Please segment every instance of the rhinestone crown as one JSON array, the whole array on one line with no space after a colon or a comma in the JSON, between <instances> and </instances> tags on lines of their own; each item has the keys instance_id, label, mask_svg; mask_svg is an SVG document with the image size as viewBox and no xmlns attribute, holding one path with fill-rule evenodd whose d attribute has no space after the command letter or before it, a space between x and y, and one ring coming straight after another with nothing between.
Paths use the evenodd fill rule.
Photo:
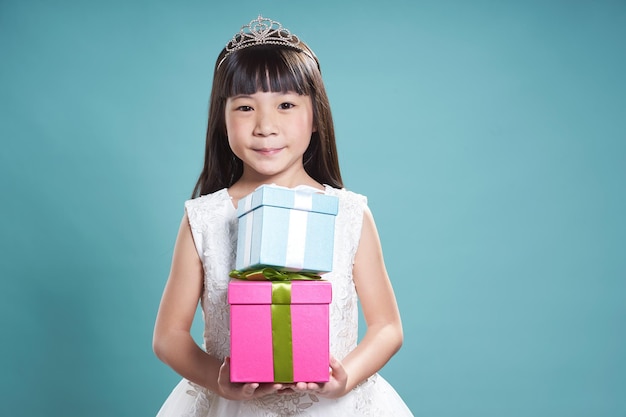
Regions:
<instances>
[{"instance_id":1,"label":"rhinestone crown","mask_svg":"<svg viewBox=\"0 0 626 417\"><path fill-rule=\"evenodd\" d=\"M218 68L232 52L253 46L268 44L284 45L305 53L314 59L309 52L305 50L300 46L300 39L285 28L279 22L263 17L260 14L257 19L252 20L249 24L242 26L239 32L226 44L225 48L227 52L219 63Z\"/></svg>"}]
</instances>

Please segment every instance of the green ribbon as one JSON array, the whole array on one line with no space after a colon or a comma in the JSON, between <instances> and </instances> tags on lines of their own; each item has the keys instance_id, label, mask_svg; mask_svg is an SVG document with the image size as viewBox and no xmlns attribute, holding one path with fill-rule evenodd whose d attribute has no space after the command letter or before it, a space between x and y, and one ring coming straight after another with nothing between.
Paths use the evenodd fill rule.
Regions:
<instances>
[{"instance_id":1,"label":"green ribbon","mask_svg":"<svg viewBox=\"0 0 626 417\"><path fill-rule=\"evenodd\" d=\"M291 304L291 281L272 281L272 302L271 307L272 329L273 358L274 372L274 382L293 382L293 358L292 335Z\"/></svg>"},{"instance_id":2,"label":"green ribbon","mask_svg":"<svg viewBox=\"0 0 626 417\"><path fill-rule=\"evenodd\" d=\"M271 311L274 376L274 382L293 382L293 356L292 333L291 304L291 281L300 280L317 280L322 279L320 275L312 273L281 271L271 268L263 268L244 272L234 270L229 273L230 277L245 280L254 280L271 281L272 289Z\"/></svg>"}]
</instances>

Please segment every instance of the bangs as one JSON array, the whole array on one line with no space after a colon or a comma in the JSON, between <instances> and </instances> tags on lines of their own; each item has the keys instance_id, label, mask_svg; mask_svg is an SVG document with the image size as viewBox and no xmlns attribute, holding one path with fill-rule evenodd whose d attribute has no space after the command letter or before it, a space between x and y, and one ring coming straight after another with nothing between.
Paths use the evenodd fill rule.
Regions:
<instances>
[{"instance_id":1,"label":"bangs","mask_svg":"<svg viewBox=\"0 0 626 417\"><path fill-rule=\"evenodd\" d=\"M294 49L272 45L247 48L232 53L224 64L224 82L221 86L223 90L221 96L225 98L241 95L250 95L259 91L266 92L295 92L301 95L311 95L313 80L313 72L316 67L314 62L306 55Z\"/></svg>"}]
</instances>

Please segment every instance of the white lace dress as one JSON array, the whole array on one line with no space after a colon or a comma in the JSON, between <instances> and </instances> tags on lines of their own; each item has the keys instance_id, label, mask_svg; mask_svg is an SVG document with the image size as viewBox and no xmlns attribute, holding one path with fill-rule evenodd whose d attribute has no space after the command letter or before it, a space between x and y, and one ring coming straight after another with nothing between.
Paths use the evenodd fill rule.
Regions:
<instances>
[{"instance_id":1,"label":"white lace dress","mask_svg":"<svg viewBox=\"0 0 626 417\"><path fill-rule=\"evenodd\" d=\"M376 374L339 399L327 399L311 393L299 393L272 395L248 401L238 401L228 400L184 379L178 384L163 405L157 417L256 417L289 416L349 417L353 416L394 417L413 416L396 391L380 375ZM236 212L226 188L214 193L187 201L185 205L196 247L204 267L204 289L201 300L204 318L205 349L209 354L222 358L229 355L229 307L227 301L228 274L235 264L237 229ZM331 354L341 360L356 346L358 333L357 296L352 278L352 267L361 232L363 210L366 204L366 197L351 192L326 186L325 193L339 197L339 211L336 220L333 271L323 277L333 283L333 299L331 305L330 326Z\"/></svg>"}]
</instances>

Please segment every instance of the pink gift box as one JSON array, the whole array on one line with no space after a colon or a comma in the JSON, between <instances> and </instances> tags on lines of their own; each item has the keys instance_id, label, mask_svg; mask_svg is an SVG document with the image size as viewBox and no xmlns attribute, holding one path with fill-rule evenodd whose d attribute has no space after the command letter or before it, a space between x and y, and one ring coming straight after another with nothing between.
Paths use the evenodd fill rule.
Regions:
<instances>
[{"instance_id":1,"label":"pink gift box","mask_svg":"<svg viewBox=\"0 0 626 417\"><path fill-rule=\"evenodd\" d=\"M301 281L283 282L230 280L228 294L231 317L231 382L327 382L329 378L329 306L332 296L332 287L329 281ZM286 291L290 300L284 301Z\"/></svg>"}]
</instances>

